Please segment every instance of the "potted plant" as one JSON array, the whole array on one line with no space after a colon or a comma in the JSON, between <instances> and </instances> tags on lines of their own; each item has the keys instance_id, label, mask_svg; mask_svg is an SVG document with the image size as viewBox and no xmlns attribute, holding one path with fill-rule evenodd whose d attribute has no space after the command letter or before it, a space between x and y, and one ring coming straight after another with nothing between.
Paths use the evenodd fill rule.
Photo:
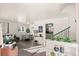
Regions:
<instances>
[{"instance_id":1,"label":"potted plant","mask_svg":"<svg viewBox=\"0 0 79 59\"><path fill-rule=\"evenodd\" d=\"M29 37L24 40L28 41L30 40L30 29L28 28L27 27L26 31L28 35L26 36Z\"/></svg>"},{"instance_id":2,"label":"potted plant","mask_svg":"<svg viewBox=\"0 0 79 59\"><path fill-rule=\"evenodd\" d=\"M28 27L26 30L27 33L30 33L30 29Z\"/></svg>"}]
</instances>

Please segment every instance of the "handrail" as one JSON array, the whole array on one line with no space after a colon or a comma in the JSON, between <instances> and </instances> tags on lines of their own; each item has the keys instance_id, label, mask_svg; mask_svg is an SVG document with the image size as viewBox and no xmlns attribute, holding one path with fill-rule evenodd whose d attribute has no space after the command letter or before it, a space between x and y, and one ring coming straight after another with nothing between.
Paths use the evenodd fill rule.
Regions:
<instances>
[{"instance_id":1,"label":"handrail","mask_svg":"<svg viewBox=\"0 0 79 59\"><path fill-rule=\"evenodd\" d=\"M71 27L72 26L70 26L66 28L53 35L54 36L55 36L63 32Z\"/></svg>"}]
</instances>

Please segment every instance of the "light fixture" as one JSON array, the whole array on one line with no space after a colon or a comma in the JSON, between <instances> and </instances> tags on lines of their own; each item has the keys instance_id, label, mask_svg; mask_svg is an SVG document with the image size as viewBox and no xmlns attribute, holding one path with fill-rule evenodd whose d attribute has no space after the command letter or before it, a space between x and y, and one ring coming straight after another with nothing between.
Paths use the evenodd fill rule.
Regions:
<instances>
[{"instance_id":1,"label":"light fixture","mask_svg":"<svg viewBox=\"0 0 79 59\"><path fill-rule=\"evenodd\" d=\"M17 20L18 18L18 22L22 22L22 23L26 22L26 21L25 17L21 14L19 14Z\"/></svg>"}]
</instances>

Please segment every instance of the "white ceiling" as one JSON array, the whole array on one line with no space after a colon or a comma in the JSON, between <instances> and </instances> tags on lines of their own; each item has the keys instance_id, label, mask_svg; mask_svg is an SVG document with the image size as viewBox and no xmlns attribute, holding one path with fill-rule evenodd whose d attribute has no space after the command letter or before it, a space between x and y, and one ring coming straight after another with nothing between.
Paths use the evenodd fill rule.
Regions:
<instances>
[{"instance_id":1,"label":"white ceiling","mask_svg":"<svg viewBox=\"0 0 79 59\"><path fill-rule=\"evenodd\" d=\"M21 23L23 21L24 23L27 19L27 21L31 20L32 21L36 20L34 21L39 20L41 20L55 17L62 17L70 15L75 15L75 4L70 4L62 3L64 4L60 3L34 3L36 4L32 3L25 3L27 4L21 3L19 3L15 4L12 3L8 4L0 4L0 19L6 19L15 20L19 20Z\"/></svg>"}]
</instances>

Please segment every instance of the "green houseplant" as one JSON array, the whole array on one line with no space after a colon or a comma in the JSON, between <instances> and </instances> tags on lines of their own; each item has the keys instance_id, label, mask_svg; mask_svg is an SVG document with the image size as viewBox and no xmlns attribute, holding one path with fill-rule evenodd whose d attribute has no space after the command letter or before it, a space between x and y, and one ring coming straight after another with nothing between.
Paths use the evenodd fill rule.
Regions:
<instances>
[{"instance_id":1,"label":"green houseplant","mask_svg":"<svg viewBox=\"0 0 79 59\"><path fill-rule=\"evenodd\" d=\"M51 39L53 40L66 42L72 42L72 41L69 37L63 36L56 36Z\"/></svg>"},{"instance_id":2,"label":"green houseplant","mask_svg":"<svg viewBox=\"0 0 79 59\"><path fill-rule=\"evenodd\" d=\"M30 33L30 29L28 27L26 30L27 33Z\"/></svg>"},{"instance_id":3,"label":"green houseplant","mask_svg":"<svg viewBox=\"0 0 79 59\"><path fill-rule=\"evenodd\" d=\"M9 36L5 35L3 38L3 43L8 44L10 44L8 43L12 41Z\"/></svg>"}]
</instances>

